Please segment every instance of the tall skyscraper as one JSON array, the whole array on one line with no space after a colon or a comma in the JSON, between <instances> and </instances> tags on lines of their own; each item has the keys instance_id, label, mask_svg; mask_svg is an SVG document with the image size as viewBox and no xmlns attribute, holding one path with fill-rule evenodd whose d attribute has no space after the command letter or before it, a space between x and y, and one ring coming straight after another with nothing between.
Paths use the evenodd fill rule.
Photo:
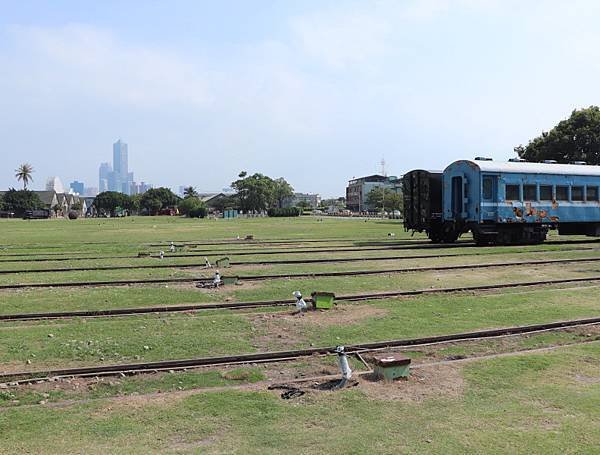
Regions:
<instances>
[{"instance_id":1,"label":"tall skyscraper","mask_svg":"<svg viewBox=\"0 0 600 455\"><path fill-rule=\"evenodd\" d=\"M115 143L113 145L113 181L111 182L114 189L110 191L118 191L127 194L131 194L131 186L133 182L133 173L128 172L128 145L120 139Z\"/></svg>"},{"instance_id":2,"label":"tall skyscraper","mask_svg":"<svg viewBox=\"0 0 600 455\"><path fill-rule=\"evenodd\" d=\"M101 163L99 170L99 184L98 188L99 192L103 192L111 190L114 191L114 189L111 189L109 183L112 179L112 175L113 171L111 165L108 163Z\"/></svg>"},{"instance_id":3,"label":"tall skyscraper","mask_svg":"<svg viewBox=\"0 0 600 455\"><path fill-rule=\"evenodd\" d=\"M126 178L128 171L128 145L120 139L115 143L113 145L113 170L118 174Z\"/></svg>"}]
</instances>

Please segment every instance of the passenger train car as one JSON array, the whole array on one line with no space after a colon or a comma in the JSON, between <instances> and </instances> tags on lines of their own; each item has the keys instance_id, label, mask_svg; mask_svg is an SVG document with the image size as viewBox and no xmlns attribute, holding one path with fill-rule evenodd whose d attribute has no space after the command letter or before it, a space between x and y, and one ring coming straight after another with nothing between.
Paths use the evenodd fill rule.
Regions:
<instances>
[{"instance_id":1,"label":"passenger train car","mask_svg":"<svg viewBox=\"0 0 600 455\"><path fill-rule=\"evenodd\" d=\"M581 164L532 163L524 162L496 162L481 159L455 161L443 171L441 194L434 197L441 197L442 214L438 218L431 210L428 220L422 217L419 225L411 215L406 216L405 225L406 230L425 231L433 241L453 242L463 233L471 231L476 242L480 244L504 244L537 243L544 241L549 229L558 228L559 234L600 236L600 166L589 166ZM409 194L404 196L409 211L420 204L415 198L425 202L432 197L430 192L422 191L416 195L411 193L413 173L427 171L412 171L405 175L405 191L409 189ZM431 208L437 205L429 200L427 204Z\"/></svg>"}]
</instances>

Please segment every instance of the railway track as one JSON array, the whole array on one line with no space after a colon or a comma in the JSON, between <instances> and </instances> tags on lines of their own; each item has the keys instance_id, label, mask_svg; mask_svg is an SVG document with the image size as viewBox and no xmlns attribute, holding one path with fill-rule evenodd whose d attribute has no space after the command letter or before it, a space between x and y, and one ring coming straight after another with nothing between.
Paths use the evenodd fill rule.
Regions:
<instances>
[{"instance_id":1,"label":"railway track","mask_svg":"<svg viewBox=\"0 0 600 455\"><path fill-rule=\"evenodd\" d=\"M366 246L362 247L350 246L342 246L327 248L310 246L299 249L278 249L274 250L254 249L240 249L223 251L219 250L197 250L187 253L166 253L164 258L169 258L217 256L235 256L258 255L297 254L348 252L399 250L424 249L444 249L449 248L472 247L478 246L471 242L463 242L465 243L447 244L435 244L427 243L414 246L405 244L384 246ZM122 259L130 259L138 258L138 255L98 256L82 257L78 256L69 258L65 257L37 258L3 259L0 254L0 262L33 262L77 260ZM159 258L159 254L151 254L146 257Z\"/></svg>"},{"instance_id":2,"label":"railway track","mask_svg":"<svg viewBox=\"0 0 600 455\"><path fill-rule=\"evenodd\" d=\"M347 258L292 259L247 261L230 261L230 266L261 265L285 265L304 264L364 262L373 261L406 260L472 256L470 257L476 257L480 255L448 254L442 255L391 256ZM205 267L205 262L200 263L174 264L151 264L129 265L106 266L90 267L69 267L37 269L14 269L0 270L0 275L17 274L44 273L56 273L90 271L109 271L116 270L190 268ZM551 250L540 250L536 251L527 250L518 253L545 252L556 252ZM584 258L563 261L567 262L585 262ZM589 258L588 261L592 262L600 259L600 258ZM585 247L582 251L596 251ZM578 251L578 249L560 250L563 251ZM414 271L410 269L399 269L402 271ZM489 254L503 254L502 252ZM314 272L307 275L314 276ZM506 253L509 254L519 254L517 253ZM420 270L423 268L418 268L415 270Z\"/></svg>"},{"instance_id":3,"label":"railway track","mask_svg":"<svg viewBox=\"0 0 600 455\"><path fill-rule=\"evenodd\" d=\"M282 279L315 278L374 275L423 272L489 268L496 267L508 267L545 265L590 262L600 262L600 257L595 258L584 258L554 259L531 261L520 261L497 263L469 264L388 269L379 269L344 271L333 271L275 274L253 275L237 275L236 278L240 281L262 281ZM26 283L4 284L0 285L0 290L31 288L68 287L97 286L114 286L140 284L148 284L210 282L214 279L210 277L183 277L178 278L135 279L125 280L107 280L76 282L36 283ZM223 279L228 278L224 275Z\"/></svg>"},{"instance_id":4,"label":"railway track","mask_svg":"<svg viewBox=\"0 0 600 455\"><path fill-rule=\"evenodd\" d=\"M60 378L87 377L154 372L165 370L178 370L202 367L255 363L269 363L294 360L317 355L320 356L336 354L335 347L327 346L293 350L243 354L238 355L184 359L137 363L100 365L75 368L51 369L32 371L25 371L0 374L0 383L10 383L15 385ZM389 348L429 345L470 340L484 339L562 329L600 323L600 317L592 318L571 320L521 326L517 326L417 338L401 339L345 345L345 351L350 354L359 354Z\"/></svg>"},{"instance_id":5,"label":"railway track","mask_svg":"<svg viewBox=\"0 0 600 455\"><path fill-rule=\"evenodd\" d=\"M62 312L21 313L0 315L0 322L33 321L59 319L128 316L135 315L186 312L196 312L212 310L235 310L285 306L290 307L294 305L296 301L286 300L267 300L259 301L212 303L138 307L97 310L89 310ZM485 291L523 287L561 285L559 284L591 283L600 281L600 276L579 278L531 281L441 288L429 288L413 290L404 290L370 293L342 295L336 296L336 301L354 301L377 300L402 297L410 297L422 295ZM313 299L305 299L309 304Z\"/></svg>"},{"instance_id":6,"label":"railway track","mask_svg":"<svg viewBox=\"0 0 600 455\"><path fill-rule=\"evenodd\" d=\"M429 243L415 246L407 245L384 247L348 247L324 249L304 249L266 250L250 250L246 249L225 251L211 250L200 252L196 251L192 253L184 254L180 253L174 254L164 254L166 258L220 257L231 257L253 255L285 255L319 253L353 252L372 251L387 251L400 250L405 251L427 249L436 249L469 248L473 247L486 248L491 247L479 247L475 244L468 242L453 244L433 244ZM0 254L0 263L39 262L51 262L93 260L126 259L138 259L141 257L136 255L95 256L81 257L20 258L3 259ZM585 240L581 241L566 241L548 242L544 245L554 245L587 244L600 243L600 240ZM523 249L513 253L548 251L548 249ZM560 249L562 251L571 251L588 249L583 247L579 248ZM506 248L511 248L515 246L496 246L500 253ZM151 254L145 258L160 258L155 254ZM487 252L484 254L497 254ZM412 258L420 258L418 255Z\"/></svg>"},{"instance_id":7,"label":"railway track","mask_svg":"<svg viewBox=\"0 0 600 455\"><path fill-rule=\"evenodd\" d=\"M380 246L418 245L423 244L431 245L431 241L419 239L414 240L392 241L360 241L356 240L345 241L341 240L335 241L328 241L324 240L323 242L332 243L331 248L344 247L357 247ZM61 251L26 253L27 252L9 253L5 253L0 250L0 258L23 258L45 256L55 256L59 257L69 255L75 256L93 253L93 251ZM305 242L292 243L276 242L253 242L246 245L258 246L263 245L276 245L280 246L291 245L299 245ZM244 245L244 243L217 243L211 244L207 243L205 244L175 244L176 248L181 248L185 246L191 246L234 245ZM154 244L150 247L168 249L171 244ZM242 248L225 251L225 253L236 251L262 251L260 250L252 250L249 248ZM323 246L314 246L310 245L303 248L308 249L314 249L323 248ZM313 243L317 240L305 243ZM200 252L196 250L192 252ZM209 250L214 252L216 250Z\"/></svg>"}]
</instances>

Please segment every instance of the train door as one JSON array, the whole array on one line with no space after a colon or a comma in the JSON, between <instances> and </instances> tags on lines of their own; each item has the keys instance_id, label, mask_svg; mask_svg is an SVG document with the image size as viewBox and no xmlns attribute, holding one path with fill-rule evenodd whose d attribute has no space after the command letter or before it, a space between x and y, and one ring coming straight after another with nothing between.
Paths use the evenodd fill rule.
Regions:
<instances>
[{"instance_id":1,"label":"train door","mask_svg":"<svg viewBox=\"0 0 600 455\"><path fill-rule=\"evenodd\" d=\"M482 176L482 188L481 197L482 201L481 214L481 219L484 221L496 221L498 214L498 175L491 175L487 174Z\"/></svg>"},{"instance_id":2,"label":"train door","mask_svg":"<svg viewBox=\"0 0 600 455\"><path fill-rule=\"evenodd\" d=\"M454 220L462 220L464 217L463 210L464 212L464 191L463 176L453 176L451 183L451 201L452 215Z\"/></svg>"}]
</instances>

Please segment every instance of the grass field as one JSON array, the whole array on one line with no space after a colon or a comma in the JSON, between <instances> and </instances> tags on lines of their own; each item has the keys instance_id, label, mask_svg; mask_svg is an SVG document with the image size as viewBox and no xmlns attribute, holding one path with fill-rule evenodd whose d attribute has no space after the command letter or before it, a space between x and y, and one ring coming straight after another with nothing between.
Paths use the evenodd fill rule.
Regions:
<instances>
[{"instance_id":1,"label":"grass field","mask_svg":"<svg viewBox=\"0 0 600 455\"><path fill-rule=\"evenodd\" d=\"M357 386L334 392L309 389L303 397L288 401L268 389L270 384L338 372L334 357L314 358L284 364L213 368L125 377L74 380L0 388L0 453L422 453L593 453L600 444L600 376L600 328L593 326L576 330L405 351L417 366L408 380L386 384L359 378ZM20 273L0 273L0 285L212 276L213 270L202 268L205 255L213 262L224 255L246 264L220 270L223 275L284 274L496 263L556 259L589 259L585 262L334 277L282 278L265 281L247 281L215 290L197 289L193 283L152 285L55 287L0 290L0 314L101 309L291 298L292 292L332 291L337 295L600 276L600 243L551 244L566 239L553 235L545 245L475 248L465 243L456 248L428 248L422 236L411 237L398 221L316 218L225 220L196 220L139 217L122 219L56 220L42 221L0 220L0 270ZM21 322L0 321L0 373L48 368L175 359L370 342L599 316L598 284L591 282L570 284L339 303L333 310L295 315L286 307ZM354 262L275 264L247 264L267 260L335 259L379 258ZM31 273L33 269L158 265L165 267ZM170 257L169 242L206 244L178 246L177 257ZM155 254L164 249L166 258L138 257L138 253ZM359 372L363 367L352 358L352 367ZM255 241L236 240L251 235Z\"/></svg>"}]
</instances>

